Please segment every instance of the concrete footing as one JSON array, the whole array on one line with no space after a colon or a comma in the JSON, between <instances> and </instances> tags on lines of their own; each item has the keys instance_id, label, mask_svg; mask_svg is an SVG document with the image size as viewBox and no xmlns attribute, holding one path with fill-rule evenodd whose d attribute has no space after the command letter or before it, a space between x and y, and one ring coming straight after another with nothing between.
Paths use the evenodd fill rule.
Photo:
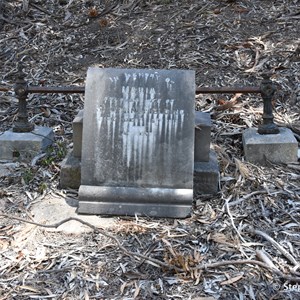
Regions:
<instances>
[{"instance_id":1,"label":"concrete footing","mask_svg":"<svg viewBox=\"0 0 300 300\"><path fill-rule=\"evenodd\" d=\"M196 111L195 114L195 136L194 157L194 161L197 162L208 162L210 159L210 153L211 131L211 118L209 113L199 112L201 111Z\"/></svg>"},{"instance_id":2,"label":"concrete footing","mask_svg":"<svg viewBox=\"0 0 300 300\"><path fill-rule=\"evenodd\" d=\"M63 188L67 188L78 189L80 185L81 181L81 163L80 159L74 156L74 150L67 155L67 157L62 161L61 165L60 182L60 187Z\"/></svg>"},{"instance_id":3,"label":"concrete footing","mask_svg":"<svg viewBox=\"0 0 300 300\"><path fill-rule=\"evenodd\" d=\"M36 126L32 132L19 133L9 130L0 135L0 160L15 161L20 161L27 162L31 161L34 157L53 143L54 135L52 128Z\"/></svg>"},{"instance_id":4,"label":"concrete footing","mask_svg":"<svg viewBox=\"0 0 300 300\"><path fill-rule=\"evenodd\" d=\"M298 153L298 144L291 130L287 128L280 128L280 132L277 134L269 134L263 135L257 133L257 129L253 128L248 128L243 133L243 143L245 158L248 162L255 163L262 165L266 165L268 161L275 163L285 163L296 162L298 158L297 151Z\"/></svg>"},{"instance_id":5,"label":"concrete footing","mask_svg":"<svg viewBox=\"0 0 300 300\"><path fill-rule=\"evenodd\" d=\"M219 166L216 154L212 149L210 153L208 162L194 162L194 195L201 194L214 194L218 192L219 188ZM81 163L79 159L74 156L72 152L63 160L61 167L60 184L60 188L70 188L77 189L80 187L81 179Z\"/></svg>"},{"instance_id":6,"label":"concrete footing","mask_svg":"<svg viewBox=\"0 0 300 300\"><path fill-rule=\"evenodd\" d=\"M208 162L195 162L194 165L194 188L193 186L195 196L198 194L214 194L218 192L219 188L219 166L216 153L212 150L211 149Z\"/></svg>"}]
</instances>

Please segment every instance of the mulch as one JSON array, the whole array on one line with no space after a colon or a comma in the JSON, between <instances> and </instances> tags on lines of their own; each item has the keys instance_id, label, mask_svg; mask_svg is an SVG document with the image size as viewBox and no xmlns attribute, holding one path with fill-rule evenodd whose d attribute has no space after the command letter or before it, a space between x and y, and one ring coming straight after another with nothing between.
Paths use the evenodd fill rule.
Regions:
<instances>
[{"instance_id":1,"label":"mulch","mask_svg":"<svg viewBox=\"0 0 300 300\"><path fill-rule=\"evenodd\" d=\"M53 128L55 132L55 143L44 156L30 164L18 162L10 166L10 172L0 172L0 258L0 299L235 299L297 299L300 292L300 233L300 162L259 166L245 161L242 144L243 129L259 126L262 118L262 99L256 94L216 95L196 94L196 109L210 113L213 121L212 146L217 154L220 166L220 189L217 195L198 195L194 200L192 217L183 220L155 219L140 217L116 218L117 226L109 231L92 227L93 233L74 235L49 232L44 229L45 225L56 226L60 224L27 224L32 221L31 206L52 193L77 198L77 190L59 190L60 163L72 145L72 120L84 104L84 96L77 94L30 94L28 101L29 120L35 124ZM191 69L196 71L196 85L201 87L244 86L259 86L264 72L269 72L277 90L273 101L275 121L279 126L290 128L299 142L300 138L300 67L300 20L299 0L269 0L188 0L184 1L166 0L99 1L59 0L28 0L10 1L0 0L0 86L13 87L17 70L18 62L22 61L29 85L52 86L83 85L88 66L132 68ZM18 106L12 90L0 93L0 132L10 128L17 116Z\"/></svg>"}]
</instances>

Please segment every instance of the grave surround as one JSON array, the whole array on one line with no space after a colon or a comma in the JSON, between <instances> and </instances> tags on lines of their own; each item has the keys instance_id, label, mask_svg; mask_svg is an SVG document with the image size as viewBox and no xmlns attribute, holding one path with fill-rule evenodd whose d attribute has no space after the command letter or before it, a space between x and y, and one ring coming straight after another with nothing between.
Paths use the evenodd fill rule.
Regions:
<instances>
[{"instance_id":1,"label":"grave surround","mask_svg":"<svg viewBox=\"0 0 300 300\"><path fill-rule=\"evenodd\" d=\"M111 214L116 215L144 215L160 217L185 217L190 215L193 197L194 139L194 106L195 76L194 71L178 70L146 70L124 69L106 69L90 68L87 75L82 140L81 167L81 185L79 189L79 213Z\"/></svg>"}]
</instances>

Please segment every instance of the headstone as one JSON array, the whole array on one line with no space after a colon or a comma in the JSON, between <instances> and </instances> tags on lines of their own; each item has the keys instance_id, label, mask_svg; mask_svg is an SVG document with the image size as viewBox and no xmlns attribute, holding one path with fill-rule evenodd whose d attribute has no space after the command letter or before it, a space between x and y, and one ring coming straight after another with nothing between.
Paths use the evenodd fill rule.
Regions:
<instances>
[{"instance_id":1,"label":"headstone","mask_svg":"<svg viewBox=\"0 0 300 300\"><path fill-rule=\"evenodd\" d=\"M125 69L108 69L90 68L87 73L83 126L81 172L81 185L79 189L79 213L107 214L112 215L141 215L163 217L185 217L190 214L193 197L194 139L194 112L195 78L194 71L180 70L147 70Z\"/></svg>"}]
</instances>

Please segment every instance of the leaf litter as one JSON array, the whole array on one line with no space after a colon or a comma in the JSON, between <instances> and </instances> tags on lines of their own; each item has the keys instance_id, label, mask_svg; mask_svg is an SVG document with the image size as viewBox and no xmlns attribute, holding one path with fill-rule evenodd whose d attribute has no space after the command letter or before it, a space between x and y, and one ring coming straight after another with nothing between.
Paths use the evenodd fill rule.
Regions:
<instances>
[{"instance_id":1,"label":"leaf litter","mask_svg":"<svg viewBox=\"0 0 300 300\"><path fill-rule=\"evenodd\" d=\"M94 232L77 235L49 232L33 224L25 224L22 220L32 221L31 206L53 192L76 198L78 193L73 190L58 190L60 163L72 146L72 120L85 103L82 95L34 95L29 95L28 108L30 120L37 125L53 127L55 134L55 143L44 156L36 157L30 164L18 163L1 167L0 180L1 221L0 226L0 299L235 299L296 299L300 289L299 251L300 201L300 163L281 165L269 163L265 168L244 161L241 138L243 129L259 126L262 115L262 100L256 95L196 95L196 109L210 113L213 119L212 145L218 156L220 167L220 192L216 195L199 195L195 198L192 216L184 220L141 218L116 218L117 225L110 229L92 228ZM300 141L299 110L300 106L299 65L300 61L299 0L264 1L232 0L195 1L151 0L94 1L90 0L10 1L0 0L0 31L1 85L13 87L18 61L22 61L30 85L83 85L87 69L91 65L103 67L150 68L179 68L196 70L196 86L258 86L263 71L271 71L277 90L273 103L275 122L292 130L296 138ZM17 113L17 103L12 92L0 93L0 129L2 133L13 125Z\"/></svg>"}]
</instances>

